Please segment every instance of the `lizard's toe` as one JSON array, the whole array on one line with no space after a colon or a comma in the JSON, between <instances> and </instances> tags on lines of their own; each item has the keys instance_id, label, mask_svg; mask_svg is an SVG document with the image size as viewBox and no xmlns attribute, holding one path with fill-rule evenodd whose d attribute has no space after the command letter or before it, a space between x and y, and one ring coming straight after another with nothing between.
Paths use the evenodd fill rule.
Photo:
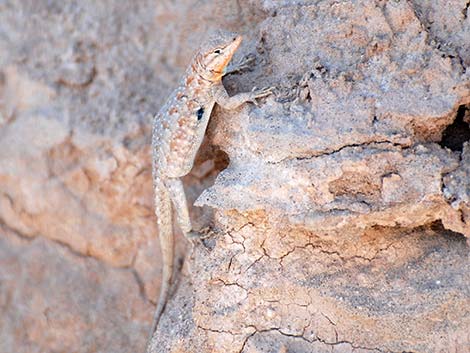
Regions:
<instances>
[{"instance_id":1,"label":"lizard's toe","mask_svg":"<svg viewBox=\"0 0 470 353\"><path fill-rule=\"evenodd\" d=\"M274 91L275 87L266 87L262 89L258 89L255 87L254 87L251 93L251 101L256 104L256 99L264 98L273 94L274 94Z\"/></svg>"},{"instance_id":2,"label":"lizard's toe","mask_svg":"<svg viewBox=\"0 0 470 353\"><path fill-rule=\"evenodd\" d=\"M204 234L197 232L192 230L192 231L187 232L184 234L186 238L190 241L199 240L203 238L204 236Z\"/></svg>"}]
</instances>

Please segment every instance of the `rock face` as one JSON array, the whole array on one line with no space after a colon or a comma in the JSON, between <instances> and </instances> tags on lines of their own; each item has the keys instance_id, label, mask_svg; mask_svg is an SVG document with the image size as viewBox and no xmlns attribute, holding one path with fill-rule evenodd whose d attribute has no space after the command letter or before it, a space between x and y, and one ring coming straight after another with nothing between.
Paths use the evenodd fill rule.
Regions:
<instances>
[{"instance_id":1,"label":"rock face","mask_svg":"<svg viewBox=\"0 0 470 353\"><path fill-rule=\"evenodd\" d=\"M178 253L186 255L180 276L150 349L154 352L470 352L470 262L465 237L470 237L470 41L470 11L467 1L352 1L158 1L125 2L108 0L99 2L0 1L0 314L0 352L142 352L158 292L161 266L151 186L149 141L152 117L174 85L209 27L227 28L246 34L237 59L250 54L257 58L252 70L226 77L224 83L231 93L253 88L276 85L276 94L256 105L246 105L235 111L215 110L194 170L184 180L192 207L191 214L197 229L211 229L210 236L191 249L181 239Z\"/></svg>"}]
</instances>

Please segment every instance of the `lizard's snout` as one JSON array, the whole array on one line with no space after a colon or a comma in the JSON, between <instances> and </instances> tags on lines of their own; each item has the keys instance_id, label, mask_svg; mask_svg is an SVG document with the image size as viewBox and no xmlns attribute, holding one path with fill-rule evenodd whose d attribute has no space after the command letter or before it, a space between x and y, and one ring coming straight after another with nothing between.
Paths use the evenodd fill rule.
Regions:
<instances>
[{"instance_id":1,"label":"lizard's snout","mask_svg":"<svg viewBox=\"0 0 470 353\"><path fill-rule=\"evenodd\" d=\"M242 40L242 36L241 35L237 35L233 37L233 41L232 42L229 46L230 50L230 57L236 51L240 44Z\"/></svg>"}]
</instances>

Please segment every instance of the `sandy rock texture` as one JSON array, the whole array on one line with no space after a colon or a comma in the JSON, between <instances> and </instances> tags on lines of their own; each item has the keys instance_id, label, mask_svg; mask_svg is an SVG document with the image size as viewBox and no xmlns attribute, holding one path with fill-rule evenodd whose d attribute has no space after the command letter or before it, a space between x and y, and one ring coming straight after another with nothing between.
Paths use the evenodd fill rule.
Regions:
<instances>
[{"instance_id":1,"label":"sandy rock texture","mask_svg":"<svg viewBox=\"0 0 470 353\"><path fill-rule=\"evenodd\" d=\"M208 237L192 248L180 238L177 252L184 261L171 299L151 346L151 352L305 352L324 353L405 352L470 353L470 266L467 239L470 235L470 11L468 1L272 1L268 0L210 1L9 1L0 1L0 315L0 352L143 352L158 292L161 266L151 186L149 141L152 117L178 80L198 44L211 27L232 29L246 35L235 61L252 54L256 60L251 70L226 77L224 82L230 93L275 85L276 93L256 106L248 104L233 112L216 108L194 170L184 180L194 222Z\"/></svg>"}]
</instances>

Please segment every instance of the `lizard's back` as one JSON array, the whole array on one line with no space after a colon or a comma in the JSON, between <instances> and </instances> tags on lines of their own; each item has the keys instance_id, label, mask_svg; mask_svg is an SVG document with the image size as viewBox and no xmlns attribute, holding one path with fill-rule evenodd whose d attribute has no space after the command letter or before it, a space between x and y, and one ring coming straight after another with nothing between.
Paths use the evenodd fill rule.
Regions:
<instances>
[{"instance_id":1,"label":"lizard's back","mask_svg":"<svg viewBox=\"0 0 470 353\"><path fill-rule=\"evenodd\" d=\"M153 125L152 139L152 143L154 154L154 165L160 174L169 177L179 177L187 174L190 170L197 150L202 141L203 135L199 136L198 131L204 131L208 121L210 113L214 104L211 95L211 86L189 70L181 82L178 88L174 90L166 103L155 117L155 121Z\"/></svg>"}]
</instances>

